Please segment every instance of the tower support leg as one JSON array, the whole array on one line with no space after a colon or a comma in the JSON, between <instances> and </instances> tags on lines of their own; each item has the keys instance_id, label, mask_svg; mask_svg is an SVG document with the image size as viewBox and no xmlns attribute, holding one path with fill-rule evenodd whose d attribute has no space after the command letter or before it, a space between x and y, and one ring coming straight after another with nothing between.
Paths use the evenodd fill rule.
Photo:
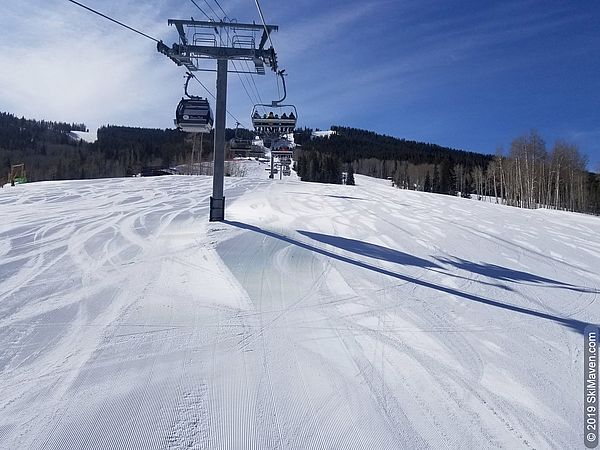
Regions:
<instances>
[{"instance_id":1,"label":"tower support leg","mask_svg":"<svg viewBox=\"0 0 600 450\"><path fill-rule=\"evenodd\" d=\"M210 221L225 221L224 176L225 142L226 110L227 84L228 59L217 59L217 88L216 101L215 124L214 149L213 184L213 194L210 199Z\"/></svg>"}]
</instances>

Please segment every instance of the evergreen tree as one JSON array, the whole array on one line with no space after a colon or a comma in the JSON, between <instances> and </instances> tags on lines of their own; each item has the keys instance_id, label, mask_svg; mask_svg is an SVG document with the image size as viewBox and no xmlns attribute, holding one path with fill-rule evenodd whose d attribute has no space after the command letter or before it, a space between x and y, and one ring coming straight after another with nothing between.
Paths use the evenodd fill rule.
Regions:
<instances>
[{"instance_id":1,"label":"evergreen tree","mask_svg":"<svg viewBox=\"0 0 600 450\"><path fill-rule=\"evenodd\" d=\"M450 195L455 196L456 194L456 178L453 167L452 165L449 165L448 175L448 179L449 185L447 193Z\"/></svg>"},{"instance_id":2,"label":"evergreen tree","mask_svg":"<svg viewBox=\"0 0 600 450\"><path fill-rule=\"evenodd\" d=\"M352 164L350 164L348 168L347 173L346 184L354 186L355 184L354 174L354 170Z\"/></svg>"},{"instance_id":3,"label":"evergreen tree","mask_svg":"<svg viewBox=\"0 0 600 450\"><path fill-rule=\"evenodd\" d=\"M427 172L424 183L424 189L422 189L426 192L431 192L432 188L430 176L429 171L427 171Z\"/></svg>"},{"instance_id":4,"label":"evergreen tree","mask_svg":"<svg viewBox=\"0 0 600 450\"><path fill-rule=\"evenodd\" d=\"M440 188L440 175L437 163L436 165L434 165L433 177L432 186L432 192L438 193L442 192Z\"/></svg>"}]
</instances>

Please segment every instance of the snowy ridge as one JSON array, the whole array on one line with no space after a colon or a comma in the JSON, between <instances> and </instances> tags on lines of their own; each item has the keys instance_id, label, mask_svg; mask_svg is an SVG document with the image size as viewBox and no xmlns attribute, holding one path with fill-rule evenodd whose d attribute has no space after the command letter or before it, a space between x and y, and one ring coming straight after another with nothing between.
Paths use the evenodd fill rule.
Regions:
<instances>
[{"instance_id":1,"label":"snowy ridge","mask_svg":"<svg viewBox=\"0 0 600 450\"><path fill-rule=\"evenodd\" d=\"M0 227L0 448L489 448L576 448L581 445L582 331L586 323L600 323L600 225L597 217L543 210L529 211L469 200L392 188L387 182L356 175L357 187L303 183L294 179L268 180L264 167L257 164L250 177L226 179L227 223L207 223L212 178L183 176L36 183L0 191L0 204L12 217Z\"/></svg>"},{"instance_id":2,"label":"snowy ridge","mask_svg":"<svg viewBox=\"0 0 600 450\"><path fill-rule=\"evenodd\" d=\"M84 141L88 143L92 143L97 141L97 130L92 132L72 131L69 133L69 137L77 141L81 141L80 140Z\"/></svg>"},{"instance_id":3,"label":"snowy ridge","mask_svg":"<svg viewBox=\"0 0 600 450\"><path fill-rule=\"evenodd\" d=\"M312 133L312 137L325 137L329 138L332 134L333 135L337 134L337 132L333 130L327 130L325 131L313 131Z\"/></svg>"}]
</instances>

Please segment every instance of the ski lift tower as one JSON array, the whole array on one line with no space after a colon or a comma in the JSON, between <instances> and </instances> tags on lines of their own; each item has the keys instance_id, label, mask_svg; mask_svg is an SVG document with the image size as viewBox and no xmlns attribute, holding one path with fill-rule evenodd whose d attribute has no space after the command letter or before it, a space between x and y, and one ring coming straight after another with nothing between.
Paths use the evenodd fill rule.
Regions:
<instances>
[{"instance_id":1,"label":"ski lift tower","mask_svg":"<svg viewBox=\"0 0 600 450\"><path fill-rule=\"evenodd\" d=\"M213 193L210 199L210 221L223 221L225 217L224 174L227 79L228 72L265 75L265 64L277 73L277 57L273 47L265 48L271 32L279 29L274 25L261 25L230 22L211 22L169 19L168 24L175 27L179 35L179 42L169 47L161 41L157 45L157 50L167 56L179 66L185 66L189 72L204 71L215 72L215 69L203 67L207 60L217 60L216 101L214 151ZM250 69L230 71L228 67L229 60L238 60L247 61L254 64L254 71L249 63L245 65ZM257 43L257 33L261 35Z\"/></svg>"}]
</instances>

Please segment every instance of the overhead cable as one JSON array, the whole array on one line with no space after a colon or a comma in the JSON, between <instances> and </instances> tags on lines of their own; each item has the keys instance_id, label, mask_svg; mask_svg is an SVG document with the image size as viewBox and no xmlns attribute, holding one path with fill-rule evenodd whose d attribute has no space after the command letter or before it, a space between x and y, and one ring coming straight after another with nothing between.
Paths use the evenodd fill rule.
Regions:
<instances>
[{"instance_id":1,"label":"overhead cable","mask_svg":"<svg viewBox=\"0 0 600 450\"><path fill-rule=\"evenodd\" d=\"M216 13L213 7L209 4L207 0L204 0L204 2L212 12L215 16L215 17L219 18L218 14Z\"/></svg>"},{"instance_id":2,"label":"overhead cable","mask_svg":"<svg viewBox=\"0 0 600 450\"><path fill-rule=\"evenodd\" d=\"M121 26L140 35L157 43L162 42L157 39L117 20L74 0L66 0L97 15ZM215 95L192 73L193 78L208 92L212 98L216 100ZM226 110L227 114L237 122L240 121L228 110ZM190 0L194 3L195 4L194 0ZM206 16L211 20L209 16Z\"/></svg>"},{"instance_id":3,"label":"overhead cable","mask_svg":"<svg viewBox=\"0 0 600 450\"><path fill-rule=\"evenodd\" d=\"M74 0L66 0L89 11L100 16L121 26L143 36L158 43L161 42L160 41L138 30L119 21L108 16L93 9L78 2Z\"/></svg>"},{"instance_id":4,"label":"overhead cable","mask_svg":"<svg viewBox=\"0 0 600 450\"><path fill-rule=\"evenodd\" d=\"M218 0L214 0L220 10L222 11L223 15L224 18L228 18L228 15L227 14L223 9L220 4Z\"/></svg>"},{"instance_id":5,"label":"overhead cable","mask_svg":"<svg viewBox=\"0 0 600 450\"><path fill-rule=\"evenodd\" d=\"M215 101L217 100L215 95L196 77L196 75L190 72L192 76L206 91ZM228 110L226 110L227 114L233 119L237 122L241 121Z\"/></svg>"},{"instance_id":6,"label":"overhead cable","mask_svg":"<svg viewBox=\"0 0 600 450\"><path fill-rule=\"evenodd\" d=\"M259 3L259 0L255 0L256 5L266 34L271 44L271 47L274 48L274 46L269 32L266 23L261 7Z\"/></svg>"},{"instance_id":7,"label":"overhead cable","mask_svg":"<svg viewBox=\"0 0 600 450\"><path fill-rule=\"evenodd\" d=\"M194 1L196 0L190 0L196 7L209 21L213 21L213 19Z\"/></svg>"}]
</instances>

